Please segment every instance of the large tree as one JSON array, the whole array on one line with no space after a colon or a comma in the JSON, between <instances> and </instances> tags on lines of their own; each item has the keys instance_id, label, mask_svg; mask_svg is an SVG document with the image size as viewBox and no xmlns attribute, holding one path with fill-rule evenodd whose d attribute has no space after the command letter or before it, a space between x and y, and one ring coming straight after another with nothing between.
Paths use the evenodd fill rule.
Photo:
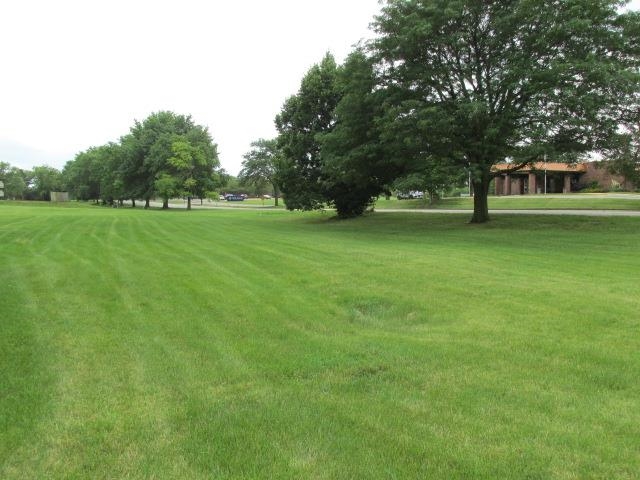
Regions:
<instances>
[{"instance_id":1,"label":"large tree","mask_svg":"<svg viewBox=\"0 0 640 480\"><path fill-rule=\"evenodd\" d=\"M167 162L174 156L173 146L176 141L185 141L202 152L207 160L217 169L218 161L216 148L206 127L199 126L194 123L190 116L179 115L169 111L161 111L152 114L141 122L136 121L130 132L121 142L125 151L123 170L124 184L126 189L145 199L148 207L149 200L157 192L155 188L157 180L165 174L175 174L175 168ZM164 201L164 208L168 207L168 202Z\"/></svg>"},{"instance_id":2,"label":"large tree","mask_svg":"<svg viewBox=\"0 0 640 480\"><path fill-rule=\"evenodd\" d=\"M19 199L24 199L24 194L27 188L27 184L25 172L21 169L17 167L12 167L4 178L4 190L6 198Z\"/></svg>"},{"instance_id":3,"label":"large tree","mask_svg":"<svg viewBox=\"0 0 640 480\"><path fill-rule=\"evenodd\" d=\"M132 200L133 207L136 207L136 199L146 199L145 208L148 208L152 191L151 184L153 180L147 177L150 175L149 169L145 168L145 150L141 141L139 129L140 125L137 121L132 129L136 129L134 133L130 133L120 138L121 154L121 162L119 169L122 175L123 187L126 196Z\"/></svg>"},{"instance_id":4,"label":"large tree","mask_svg":"<svg viewBox=\"0 0 640 480\"><path fill-rule=\"evenodd\" d=\"M97 164L100 177L100 196L103 202L111 205L115 202L122 205L125 198L129 197L125 189L124 177L122 169L124 151L120 143L109 142L109 143L101 146L94 149L97 157Z\"/></svg>"},{"instance_id":5,"label":"large tree","mask_svg":"<svg viewBox=\"0 0 640 480\"><path fill-rule=\"evenodd\" d=\"M328 200L336 209L339 217L346 218L360 215L373 203L378 195L387 189L394 178L403 171L397 162L390 161L384 146L380 141L379 120L382 111L381 92L376 88L377 80L371 59L366 56L362 50L358 49L349 55L344 64L338 71L336 88L340 95L340 99L333 112L334 126L330 131L319 136L322 160L321 177L324 193Z\"/></svg>"},{"instance_id":6,"label":"large tree","mask_svg":"<svg viewBox=\"0 0 640 480\"><path fill-rule=\"evenodd\" d=\"M187 198L187 209L191 211L191 199L196 196L202 199L207 191L213 190L215 169L219 166L216 146L212 142L206 129L194 129L184 136L176 137L171 147L173 155L168 159L168 163L172 168L176 184L180 190Z\"/></svg>"},{"instance_id":7,"label":"large tree","mask_svg":"<svg viewBox=\"0 0 640 480\"><path fill-rule=\"evenodd\" d=\"M253 185L259 188L267 185L271 186L275 200L275 206L278 206L279 194L279 179L278 175L280 171L282 163L282 156L278 148L276 139L268 140L260 139L251 143L251 150L244 155L242 164L242 168L239 174L240 184L247 185Z\"/></svg>"},{"instance_id":8,"label":"large tree","mask_svg":"<svg viewBox=\"0 0 640 480\"><path fill-rule=\"evenodd\" d=\"M78 200L94 200L97 202L100 197L101 178L103 172L103 168L101 164L102 158L99 147L92 147L87 150L77 154L74 159L67 162L62 172L64 181L71 196Z\"/></svg>"},{"instance_id":9,"label":"large tree","mask_svg":"<svg viewBox=\"0 0 640 480\"><path fill-rule=\"evenodd\" d=\"M283 195L288 209L302 209L306 210L322 208L327 200L321 180L322 170L322 161L318 136L331 130L334 124L333 111L340 98L336 83L338 67L332 55L327 54L319 64L312 67L303 78L298 93L286 100L275 121L279 133L278 146L283 155L283 162L279 178Z\"/></svg>"},{"instance_id":10,"label":"large tree","mask_svg":"<svg viewBox=\"0 0 640 480\"><path fill-rule=\"evenodd\" d=\"M637 101L639 85L639 18L637 13L620 14L619 7L626 2L597 0L388 0L374 24L378 37L372 44L383 75L383 86L387 95L387 128L410 146L405 153L415 158L469 169L474 189L474 213L471 222L484 222L489 220L487 198L493 164L510 160L515 170L546 155L550 157L576 159L579 155L608 148L622 118Z\"/></svg>"},{"instance_id":11,"label":"large tree","mask_svg":"<svg viewBox=\"0 0 640 480\"><path fill-rule=\"evenodd\" d=\"M4 184L4 189L5 198L10 199L23 199L27 188L27 173L23 170L17 167L12 166L6 162L0 162L0 179Z\"/></svg>"},{"instance_id":12,"label":"large tree","mask_svg":"<svg viewBox=\"0 0 640 480\"><path fill-rule=\"evenodd\" d=\"M49 201L51 197L50 194L53 191L61 191L63 184L61 172L55 168L45 165L43 166L37 166L33 168L33 176L31 181L30 188L36 199Z\"/></svg>"}]
</instances>

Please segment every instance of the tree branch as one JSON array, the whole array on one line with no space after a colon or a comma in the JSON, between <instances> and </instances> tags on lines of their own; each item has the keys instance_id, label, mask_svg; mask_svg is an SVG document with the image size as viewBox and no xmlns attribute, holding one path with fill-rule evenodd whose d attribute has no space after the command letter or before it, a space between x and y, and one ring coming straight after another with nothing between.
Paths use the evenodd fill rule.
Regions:
<instances>
[{"instance_id":1,"label":"tree branch","mask_svg":"<svg viewBox=\"0 0 640 480\"><path fill-rule=\"evenodd\" d=\"M513 167L505 170L501 170L490 175L494 178L501 175L506 174L510 174L517 171L530 164L537 158L537 155L536 155L525 161L520 163Z\"/></svg>"}]
</instances>

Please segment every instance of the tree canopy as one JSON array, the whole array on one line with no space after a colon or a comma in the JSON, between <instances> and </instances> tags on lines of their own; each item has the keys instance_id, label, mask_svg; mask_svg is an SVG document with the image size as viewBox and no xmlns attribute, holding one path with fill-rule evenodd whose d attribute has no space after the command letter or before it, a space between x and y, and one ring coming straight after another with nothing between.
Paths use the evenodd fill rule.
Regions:
<instances>
[{"instance_id":1,"label":"tree canopy","mask_svg":"<svg viewBox=\"0 0 640 480\"><path fill-rule=\"evenodd\" d=\"M169 111L161 111L152 114L141 122L136 121L129 134L122 142L128 151L128 158L124 166L131 192L148 201L157 192L155 188L156 180L165 175L172 175L179 184L179 188L190 199L194 194L204 198L206 190L212 190L215 182L215 171L219 166L217 147L213 142L207 128L194 124L190 116L178 115ZM185 147L190 153L192 165L179 167L169 162L170 158L176 158L176 150L186 153ZM168 208L168 199L164 200L164 207Z\"/></svg>"},{"instance_id":2,"label":"tree canopy","mask_svg":"<svg viewBox=\"0 0 640 480\"><path fill-rule=\"evenodd\" d=\"M189 116L179 115L169 111L161 111L152 114L141 122L135 121L128 134L122 137L119 142L113 142L81 152L71 161L65 164L64 175L68 188L75 198L87 200L99 198L108 203L125 199L144 199L147 207L152 197L157 196L163 199L163 207L168 208L168 199L175 196L187 196L189 209L193 197L204 198L208 191L214 190L221 181L217 148L207 128L195 124Z\"/></svg>"},{"instance_id":3,"label":"tree canopy","mask_svg":"<svg viewBox=\"0 0 640 480\"><path fill-rule=\"evenodd\" d=\"M239 174L239 179L242 184L246 184L253 185L259 188L267 184L271 186L275 200L275 206L278 206L278 202L280 186L279 173L282 166L282 156L278 148L277 139L270 140L260 139L251 143L252 149L244 155L244 159L242 163L242 169Z\"/></svg>"},{"instance_id":4,"label":"tree canopy","mask_svg":"<svg viewBox=\"0 0 640 480\"><path fill-rule=\"evenodd\" d=\"M50 200L51 196L50 195L51 191L61 191L63 186L61 172L53 167L48 166L37 166L33 168L31 180L32 188L39 200Z\"/></svg>"},{"instance_id":5,"label":"tree canopy","mask_svg":"<svg viewBox=\"0 0 640 480\"><path fill-rule=\"evenodd\" d=\"M569 0L492 0L481 2L470 0L388 0L374 24L378 38L373 42L373 51L381 71L381 86L387 93L387 135L401 136L410 147L403 152L415 161L439 162L470 170L475 196L473 222L488 221L487 193L493 174L491 167L498 162L511 161L516 169L536 160L546 153L556 158L561 155L574 159L584 153L608 149L622 119L637 106L639 81L638 14L619 14L619 1Z\"/></svg>"},{"instance_id":6,"label":"tree canopy","mask_svg":"<svg viewBox=\"0 0 640 480\"><path fill-rule=\"evenodd\" d=\"M388 0L373 25L377 36L368 46L369 56L357 48L340 67L329 54L303 77L298 93L287 100L276 118L278 141L284 160L280 177L288 208L312 209L334 204L340 217L360 215L375 197L395 183L419 182L431 193L468 177L474 188L474 223L489 220L487 198L495 164L509 162L513 172L544 157L573 162L592 153L618 149L628 160L635 157L620 147L633 138L620 127L639 121L640 18L637 13L620 13L619 8L625 2L592 0L486 0Z\"/></svg>"},{"instance_id":7,"label":"tree canopy","mask_svg":"<svg viewBox=\"0 0 640 480\"><path fill-rule=\"evenodd\" d=\"M326 200L321 181L322 163L318 136L331 130L334 124L333 112L340 98L336 85L337 67L334 57L328 53L319 64L312 67L303 78L298 93L286 100L275 121L279 133L278 140L278 147L281 151L284 159L280 173L280 180L282 191L285 197L287 208L308 210L322 207Z\"/></svg>"},{"instance_id":8,"label":"tree canopy","mask_svg":"<svg viewBox=\"0 0 640 480\"><path fill-rule=\"evenodd\" d=\"M285 197L287 208L307 210L335 206L339 217L343 218L361 215L400 170L384 155L385 147L381 142L377 122L380 112L381 98L376 89L376 77L372 61L360 49L350 55L343 66L337 66L332 56L327 55L320 64L313 66L302 80L299 92L285 102L280 113L276 118L276 125L279 131L278 144L283 159L278 177Z\"/></svg>"},{"instance_id":9,"label":"tree canopy","mask_svg":"<svg viewBox=\"0 0 640 480\"><path fill-rule=\"evenodd\" d=\"M339 68L336 83L340 98L333 112L334 125L331 130L319 136L322 158L322 183L328 203L335 206L339 217L346 218L361 215L389 185L402 171L402 167L389 156L385 145L381 141L379 119L382 113L382 91L376 90L377 80L372 61L359 49L350 54L343 65Z\"/></svg>"},{"instance_id":10,"label":"tree canopy","mask_svg":"<svg viewBox=\"0 0 640 480\"><path fill-rule=\"evenodd\" d=\"M0 162L0 180L5 184L3 189L5 196L4 198L11 199L23 199L28 187L29 173L17 167L12 166L7 162Z\"/></svg>"}]
</instances>

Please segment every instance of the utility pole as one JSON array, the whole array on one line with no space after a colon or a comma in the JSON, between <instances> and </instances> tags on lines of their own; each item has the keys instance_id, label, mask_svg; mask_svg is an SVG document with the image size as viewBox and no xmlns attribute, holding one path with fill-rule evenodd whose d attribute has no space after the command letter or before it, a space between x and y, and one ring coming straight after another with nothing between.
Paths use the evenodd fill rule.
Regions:
<instances>
[{"instance_id":1,"label":"utility pole","mask_svg":"<svg viewBox=\"0 0 640 480\"><path fill-rule=\"evenodd\" d=\"M546 196L547 192L547 164L546 166L547 160L547 156L545 152L544 157L544 193Z\"/></svg>"}]
</instances>

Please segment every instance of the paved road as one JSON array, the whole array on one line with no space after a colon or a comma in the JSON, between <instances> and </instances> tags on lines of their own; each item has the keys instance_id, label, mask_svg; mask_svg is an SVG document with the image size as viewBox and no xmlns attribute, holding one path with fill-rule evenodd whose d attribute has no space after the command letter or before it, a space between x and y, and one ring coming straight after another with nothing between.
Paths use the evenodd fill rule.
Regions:
<instances>
[{"instance_id":1,"label":"paved road","mask_svg":"<svg viewBox=\"0 0 640 480\"><path fill-rule=\"evenodd\" d=\"M224 202L212 203L204 202L201 206L199 200L195 201L192 201L192 209L227 209L250 210L270 210L277 211L282 209L280 208L276 208L270 205L264 206L252 204L246 204L238 202L230 204ZM172 209L186 209L187 205L186 201L182 203L170 203L169 206ZM154 201L150 201L150 206L158 208L162 207L162 202ZM144 201L140 202L137 202L137 206L139 207L144 205ZM125 204L130 205L130 201L124 201Z\"/></svg>"},{"instance_id":2,"label":"paved road","mask_svg":"<svg viewBox=\"0 0 640 480\"><path fill-rule=\"evenodd\" d=\"M564 209L520 209L516 210L498 209L489 209L489 215L513 214L532 215L563 215L586 216L607 216L640 217L640 211L635 210L596 210ZM376 212L393 212L397 213L402 212L429 213L450 213L472 215L473 210L445 209L376 209Z\"/></svg>"},{"instance_id":3,"label":"paved road","mask_svg":"<svg viewBox=\"0 0 640 480\"><path fill-rule=\"evenodd\" d=\"M604 217L640 217L640 211L636 210L597 210L575 209L489 209L490 215L516 214L517 215L562 215L581 216ZM264 207L257 205L236 204L230 205L222 203L217 204L213 203L205 203L201 206L199 202L192 202L192 208L197 209L231 209L265 211L282 211L271 206ZM376 209L375 211L381 213L411 213L434 214L442 213L472 215L473 210L457 209ZM170 203L170 208L179 209L186 208L186 202L183 204ZM154 207L162 207L162 202L153 202L149 203Z\"/></svg>"}]
</instances>

